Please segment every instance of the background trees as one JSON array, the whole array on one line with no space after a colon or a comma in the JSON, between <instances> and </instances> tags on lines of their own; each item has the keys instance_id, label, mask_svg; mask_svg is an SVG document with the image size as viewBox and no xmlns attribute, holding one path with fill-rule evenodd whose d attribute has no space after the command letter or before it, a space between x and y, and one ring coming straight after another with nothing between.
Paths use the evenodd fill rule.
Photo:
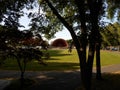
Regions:
<instances>
[{"instance_id":1,"label":"background trees","mask_svg":"<svg viewBox=\"0 0 120 90\"><path fill-rule=\"evenodd\" d=\"M12 30L18 31L18 28L22 26L19 23L19 18L25 14L26 13L22 11L25 7L27 10L31 9L36 5L38 8L38 12L36 13L29 12L28 17L32 19L31 20L30 27L31 25L30 31L31 29L34 33L35 34L39 33L44 34L45 37L49 39L58 31L63 29L63 25L64 26L67 28L71 35L79 57L80 63L81 72L82 82L83 86L85 90L90 90L91 86L92 69L93 65L93 60L95 52L96 50L97 74L97 78L100 78L100 51L101 41L101 37L99 29L99 25L98 23L100 19L104 12L103 7L103 0L60 0L62 1L54 0L41 0L33 2L35 1L33 0L14 0L10 2L4 0L0 1L0 8L1 6L0 17L1 23L8 28L11 28L10 32ZM112 1L114 0L107 0L108 6L108 11L113 12L107 15L110 17L114 15L112 13L116 12L119 17L119 13L117 13L119 10L119 4L117 4L118 0ZM89 47L88 54L88 56L86 56L87 46ZM1 44L6 44L6 40L4 38L4 43ZM10 40L11 41L15 39ZM2 38L1 41L3 40Z\"/></svg>"},{"instance_id":2,"label":"background trees","mask_svg":"<svg viewBox=\"0 0 120 90\"><path fill-rule=\"evenodd\" d=\"M120 8L120 1L118 0L106 0L106 1L108 5L107 9L108 15L107 13L108 18L113 19L118 18L116 19L120 20L120 11L119 13L120 9L119 6Z\"/></svg>"},{"instance_id":3,"label":"background trees","mask_svg":"<svg viewBox=\"0 0 120 90\"><path fill-rule=\"evenodd\" d=\"M59 38L60 39L57 39L52 42L51 46L56 47L68 47L68 43L63 39Z\"/></svg>"},{"instance_id":4,"label":"background trees","mask_svg":"<svg viewBox=\"0 0 120 90\"><path fill-rule=\"evenodd\" d=\"M67 5L65 7L63 3L63 8L61 2L58 3L53 1L45 0L48 5L51 9L52 11L56 16L69 31L72 37L77 50L80 61L81 74L83 86L85 89L86 90L90 90L91 86L91 84L92 68L94 55L96 43L98 43L98 46L100 46L100 36L99 32L98 19L100 12L102 9L102 2L101 0L95 1L79 1L77 0L69 2L69 1L65 3L69 3L73 5L73 7L68 9L74 12L74 10L78 12L76 12L72 15L74 16L78 16L75 22L75 19L71 19L73 20L73 23L67 21L64 16L64 13L62 13ZM86 51L87 43L89 43L89 49L88 60L86 56ZM77 29L79 33L77 35L73 27L75 24L76 23L77 23ZM60 5L60 7L62 7L62 10L55 7L58 7ZM97 51L99 52L100 48L99 47ZM87 20L88 16L90 19ZM44 1L40 3L45 3ZM47 10L49 9L44 8ZM96 58L99 59L99 57ZM69 19L70 21L70 16ZM96 36L94 35L97 34ZM88 38L90 39L87 39Z\"/></svg>"},{"instance_id":5,"label":"background trees","mask_svg":"<svg viewBox=\"0 0 120 90\"><path fill-rule=\"evenodd\" d=\"M24 80L24 74L26 70L27 63L34 59L39 61L37 62L43 65L46 65L42 60L43 53L38 49L34 47L37 46L35 45L40 45L42 44L40 43L43 40L39 39L41 40L39 43L37 42L37 44L36 43L36 41L31 41L30 38L32 38L34 36L32 32L29 31L25 33L24 31L20 31L16 29L7 28L6 26L0 26L0 65L4 63L4 61L8 59L9 58L16 59L21 73L20 77L21 83L21 87L23 86ZM22 42L26 40L26 39L30 41L29 44L29 45Z\"/></svg>"},{"instance_id":6,"label":"background trees","mask_svg":"<svg viewBox=\"0 0 120 90\"><path fill-rule=\"evenodd\" d=\"M101 33L102 33L102 37L103 38L102 41L103 39L102 43L103 41L102 45L104 49L105 48L108 46L118 47L120 43L120 38L119 40L120 35L120 31L119 27L120 29L120 25L117 21L116 23L110 24L106 25L108 26L102 27L103 29Z\"/></svg>"}]
</instances>

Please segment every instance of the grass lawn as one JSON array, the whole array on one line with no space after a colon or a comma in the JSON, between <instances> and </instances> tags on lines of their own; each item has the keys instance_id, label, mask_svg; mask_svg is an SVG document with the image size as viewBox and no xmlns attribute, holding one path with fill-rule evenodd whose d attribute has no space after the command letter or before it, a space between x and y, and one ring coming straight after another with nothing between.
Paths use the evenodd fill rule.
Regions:
<instances>
[{"instance_id":1,"label":"grass lawn","mask_svg":"<svg viewBox=\"0 0 120 90\"><path fill-rule=\"evenodd\" d=\"M36 60L34 60L28 63L27 68L27 70L37 71L41 71L56 70L70 70L79 69L79 62L77 54L75 49L71 52L73 53L68 53L68 50L63 49L61 50L50 50L46 52L49 52L51 57L50 58L50 59L44 61L47 63L47 66L43 66L39 64L38 63ZM92 90L120 90L120 86L119 88L120 82L120 73L110 73L108 74L102 74L103 78L103 80L96 80L93 76L92 83ZM116 64L120 64L120 52L103 51L101 51L101 65L103 66ZM3 64L0 68L2 70L19 70L17 63L15 59L9 59L7 60L6 60L5 64ZM20 85L19 81L14 81L10 84L11 85L4 90L9 90L8 88L16 90L19 90ZM34 83L35 83L35 82L31 80L32 81L26 81L25 88L25 90ZM76 87L76 90L84 90L79 87ZM95 65L95 59L94 61L94 67Z\"/></svg>"},{"instance_id":2,"label":"grass lawn","mask_svg":"<svg viewBox=\"0 0 120 90\"><path fill-rule=\"evenodd\" d=\"M73 53L68 53L68 50L67 49L63 49L61 50L48 50L47 53L48 51L50 55L50 59L46 60L44 60L47 65L48 66L44 66L40 64L37 64L39 63L35 60L34 60L28 63L26 69L32 71L42 71L46 70L44 71L53 70L70 70L79 69L79 62L77 54L75 49L71 52ZM103 51L102 51L101 52L101 64L102 66L116 64L120 64L120 52ZM10 59L6 60L4 64L1 66L0 67L1 70L19 70L19 69L18 65L15 59ZM95 61L94 64L95 66Z\"/></svg>"},{"instance_id":3,"label":"grass lawn","mask_svg":"<svg viewBox=\"0 0 120 90\"><path fill-rule=\"evenodd\" d=\"M101 62L102 66L109 65L120 64L120 52L114 51L101 51Z\"/></svg>"}]
</instances>

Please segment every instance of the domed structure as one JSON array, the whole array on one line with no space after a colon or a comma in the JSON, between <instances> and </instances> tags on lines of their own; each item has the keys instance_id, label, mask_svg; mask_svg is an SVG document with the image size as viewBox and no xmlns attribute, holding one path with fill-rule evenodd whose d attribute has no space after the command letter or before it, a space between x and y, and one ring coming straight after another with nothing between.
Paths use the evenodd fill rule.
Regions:
<instances>
[{"instance_id":1,"label":"domed structure","mask_svg":"<svg viewBox=\"0 0 120 90\"><path fill-rule=\"evenodd\" d=\"M56 47L67 47L68 45L68 43L63 39L59 38L59 39L54 40L51 45L51 46Z\"/></svg>"}]
</instances>

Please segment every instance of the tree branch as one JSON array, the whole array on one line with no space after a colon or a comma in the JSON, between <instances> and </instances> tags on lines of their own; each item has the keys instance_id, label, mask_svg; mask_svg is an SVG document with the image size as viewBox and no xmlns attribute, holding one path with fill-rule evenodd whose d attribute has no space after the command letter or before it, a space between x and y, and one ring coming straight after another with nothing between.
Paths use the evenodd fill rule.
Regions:
<instances>
[{"instance_id":1,"label":"tree branch","mask_svg":"<svg viewBox=\"0 0 120 90\"><path fill-rule=\"evenodd\" d=\"M71 25L68 24L70 23L67 23L63 17L62 17L51 3L49 0L45 0L48 5L51 9L52 11L62 23L68 30L70 33L77 47L80 48L79 40L75 37L77 37Z\"/></svg>"}]
</instances>

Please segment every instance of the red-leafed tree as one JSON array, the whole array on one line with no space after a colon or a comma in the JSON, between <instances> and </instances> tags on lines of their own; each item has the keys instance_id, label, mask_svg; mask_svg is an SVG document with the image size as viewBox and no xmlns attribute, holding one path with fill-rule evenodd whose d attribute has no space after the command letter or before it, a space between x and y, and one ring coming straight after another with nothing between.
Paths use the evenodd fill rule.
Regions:
<instances>
[{"instance_id":1,"label":"red-leafed tree","mask_svg":"<svg viewBox=\"0 0 120 90\"><path fill-rule=\"evenodd\" d=\"M67 47L68 46L67 42L63 39L57 39L53 41L51 45L51 46L56 47Z\"/></svg>"},{"instance_id":2,"label":"red-leafed tree","mask_svg":"<svg viewBox=\"0 0 120 90\"><path fill-rule=\"evenodd\" d=\"M28 39L31 37L33 37L32 33L29 30L28 33L24 33L24 31L20 31L16 29L10 29L4 26L0 26L0 43L1 41L0 46L0 64L2 64L4 60L7 60L7 58L11 58L13 57L17 60L18 66L20 70L21 74L20 76L21 84L21 89L24 83L24 74L26 70L27 63L34 59L34 60L38 60L39 63L45 65L46 65L45 62L44 64L42 59L43 53L38 49L34 48L21 48L24 46L22 42L21 44L21 40L24 40L25 38ZM28 43L27 46L29 47L32 42L32 44L35 43L34 45L39 42L38 41L36 38L36 41L32 39L31 39L26 42ZM28 42L29 41L31 42Z\"/></svg>"}]
</instances>

